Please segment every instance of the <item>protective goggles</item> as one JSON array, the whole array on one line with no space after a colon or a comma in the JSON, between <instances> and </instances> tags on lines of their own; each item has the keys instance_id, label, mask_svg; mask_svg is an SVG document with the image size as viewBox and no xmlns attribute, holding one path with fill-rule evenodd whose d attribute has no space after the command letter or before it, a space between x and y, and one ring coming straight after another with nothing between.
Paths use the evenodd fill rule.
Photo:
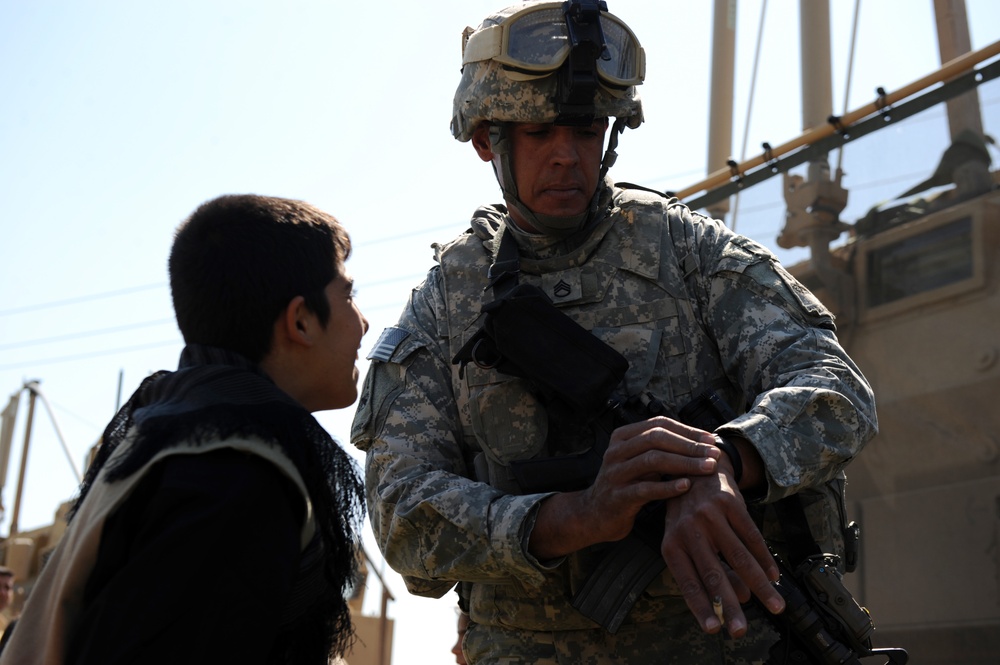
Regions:
<instances>
[{"instance_id":1,"label":"protective goggles","mask_svg":"<svg viewBox=\"0 0 1000 665\"><path fill-rule=\"evenodd\" d=\"M566 8L570 3L551 2L531 6L516 12L497 25L490 26L467 35L463 48L463 65L492 59L516 71L530 75L545 76L559 69L569 56L574 44L571 21ZM600 26L605 40L603 53L596 59L596 71L601 81L613 87L626 88L642 83L645 73L645 54L635 35L626 24L612 14L600 11Z\"/></svg>"}]
</instances>

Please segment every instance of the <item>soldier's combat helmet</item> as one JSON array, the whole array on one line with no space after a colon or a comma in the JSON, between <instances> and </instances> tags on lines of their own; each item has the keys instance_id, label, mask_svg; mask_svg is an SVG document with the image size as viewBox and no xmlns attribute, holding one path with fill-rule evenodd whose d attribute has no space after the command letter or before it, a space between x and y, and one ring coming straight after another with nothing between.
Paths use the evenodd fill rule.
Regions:
<instances>
[{"instance_id":1,"label":"soldier's combat helmet","mask_svg":"<svg viewBox=\"0 0 1000 665\"><path fill-rule=\"evenodd\" d=\"M463 34L463 74L454 98L451 132L460 141L469 141L480 122L490 121L493 152L499 156L505 177L499 178L506 199L528 217L533 225L550 233L563 234L576 230L586 221L587 213L579 220L539 218L519 202L507 152L504 123L550 123L588 126L597 118L615 117L601 171L601 178L614 162L617 137L626 127L637 128L643 120L641 102L635 86L642 83L645 73L645 54L634 33L623 21L608 12L605 0L568 0L564 2L533 1L506 8L486 18L477 29L467 28Z\"/></svg>"}]
</instances>

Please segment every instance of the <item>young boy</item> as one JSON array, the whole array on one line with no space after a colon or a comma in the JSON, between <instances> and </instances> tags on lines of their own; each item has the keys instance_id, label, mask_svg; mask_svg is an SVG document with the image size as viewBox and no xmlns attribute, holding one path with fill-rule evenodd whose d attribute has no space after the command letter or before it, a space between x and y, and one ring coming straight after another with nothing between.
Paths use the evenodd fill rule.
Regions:
<instances>
[{"instance_id":1,"label":"young boy","mask_svg":"<svg viewBox=\"0 0 1000 665\"><path fill-rule=\"evenodd\" d=\"M351 248L346 232L333 217L303 202L251 195L224 196L203 204L177 231L168 264L176 319L185 341L177 372L161 371L147 378L105 430L101 448L83 483L67 531L42 573L0 663L325 663L348 647L353 632L344 595L354 576L357 531L363 516L363 487L353 461L309 413L350 406L357 398L357 350L369 324L352 300L352 282L343 267Z\"/></svg>"}]
</instances>

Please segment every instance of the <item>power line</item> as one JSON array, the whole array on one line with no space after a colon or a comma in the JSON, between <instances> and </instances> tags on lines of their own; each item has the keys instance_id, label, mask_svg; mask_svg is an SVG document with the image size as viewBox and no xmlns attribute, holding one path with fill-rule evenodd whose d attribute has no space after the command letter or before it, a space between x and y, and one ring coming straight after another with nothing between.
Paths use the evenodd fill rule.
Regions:
<instances>
[{"instance_id":1,"label":"power line","mask_svg":"<svg viewBox=\"0 0 1000 665\"><path fill-rule=\"evenodd\" d=\"M872 189L900 182L912 183L913 181L926 176L926 171L920 171L901 175L891 178L887 178L875 181L870 181L848 184L847 189L852 192ZM745 208L744 213L748 214L766 210L785 207L785 203L783 199L775 199L770 201Z\"/></svg>"},{"instance_id":2,"label":"power line","mask_svg":"<svg viewBox=\"0 0 1000 665\"><path fill-rule=\"evenodd\" d=\"M0 317L110 298L166 287L167 282L158 282L123 289L30 305L0 311ZM28 340L0 345L0 350L52 343L80 337L91 337L172 322L173 318L157 320L36 340ZM176 343L172 341L132 347L123 347L87 354L0 366L1 370L36 364L45 364L75 360L83 358L125 352ZM407 233L358 242L357 246L369 246L457 228L456 224L451 223L417 230ZM366 284L366 288L380 287L404 281L412 283L426 276L426 271L414 274L392 277ZM894 178L854 185L852 189L859 190L911 179L918 174L907 174ZM387 302L383 304L374 304L364 309L373 312L399 306L398 302ZM774 204L764 204L748 208L744 211L748 213L780 206L780 202ZM698 171L689 171L652 179L648 182L679 178ZM982 101L982 106L992 106L1000 102L1000 97ZM929 113L910 121L917 122L929 120Z\"/></svg>"},{"instance_id":3,"label":"power line","mask_svg":"<svg viewBox=\"0 0 1000 665\"><path fill-rule=\"evenodd\" d=\"M73 361L155 348L172 344L184 344L181 339L157 342L148 344L114 348L73 355L39 359L5 365L0 365L0 371L42 365ZM165 324L174 322L174 318L138 323L75 334L71 334L39 340L32 340L0 345L0 350L6 350L27 346L58 342L88 336L97 336L126 330ZM363 312L368 313L387 310L391 308L400 309L405 305L405 299L363 307Z\"/></svg>"},{"instance_id":4,"label":"power line","mask_svg":"<svg viewBox=\"0 0 1000 665\"><path fill-rule=\"evenodd\" d=\"M166 324L175 322L173 318L147 321L32 340L23 340L0 345L0 352L31 346L37 346L88 337L92 337ZM80 354L39 359L31 361L0 365L0 370L16 369L24 367L59 363L148 349L171 344L183 343L179 340L173 340L148 344L114 348ZM84 300L111 297L163 285L164 284L141 286L61 301L54 301L35 308L54 307ZM368 313L401 308L405 303L405 297L364 307L364 311ZM368 284L371 288L403 281L412 282L425 276L425 272L386 279ZM14 309L2 313L14 313ZM30 308L22 308L17 311L23 311Z\"/></svg>"},{"instance_id":5,"label":"power line","mask_svg":"<svg viewBox=\"0 0 1000 665\"><path fill-rule=\"evenodd\" d=\"M0 365L0 371L40 365L51 364L81 360L122 353L146 350L171 345L183 345L182 339L176 338L175 339L128 347L120 347L113 349L69 356L21 362L5 365Z\"/></svg>"},{"instance_id":6,"label":"power line","mask_svg":"<svg viewBox=\"0 0 1000 665\"><path fill-rule=\"evenodd\" d=\"M116 297L154 289L168 287L168 283L164 282L154 283L110 291L12 308L0 311L0 316L5 316L60 307ZM360 247L417 236L432 232L456 228L454 224L420 230L405 234L397 234L390 237L357 243ZM404 280L411 280L422 278L427 272L422 272L415 274L392 278L367 284L368 287L381 286ZM45 343L42 341L30 341L1 346L0 349L20 344L28 345ZM77 335L99 334L103 331L96 331L92 333L80 333ZM55 341L61 338L52 338L45 341ZM136 324L137 326L154 324L150 322L145 324Z\"/></svg>"},{"instance_id":7,"label":"power line","mask_svg":"<svg viewBox=\"0 0 1000 665\"><path fill-rule=\"evenodd\" d=\"M174 322L174 318L170 318L124 325L101 329L67 334L54 337L0 344L0 350L4 350L45 344L77 339L85 337L90 337L146 327L161 325Z\"/></svg>"},{"instance_id":8,"label":"power line","mask_svg":"<svg viewBox=\"0 0 1000 665\"><path fill-rule=\"evenodd\" d=\"M120 347L70 356L65 356L15 363L7 365L0 365L0 371L25 367L58 363L147 349L173 344L183 344L181 339L127 347ZM0 350L6 350L27 346L70 340L82 337L90 337L144 327L150 327L167 323L173 323L175 319L162 319L162 320L143 322L81 333L71 334L39 340L31 340L0 345ZM367 306L363 306L363 313L368 314L393 308L398 310L405 306L405 297L395 301ZM396 281L400 279L411 279L411 277L405 277L394 280L387 280L387 282Z\"/></svg>"},{"instance_id":9,"label":"power line","mask_svg":"<svg viewBox=\"0 0 1000 665\"><path fill-rule=\"evenodd\" d=\"M86 418L83 417L59 403L50 400L53 407L63 413L75 419L81 423L99 432L103 430L104 425L99 425Z\"/></svg>"},{"instance_id":10,"label":"power line","mask_svg":"<svg viewBox=\"0 0 1000 665\"><path fill-rule=\"evenodd\" d=\"M165 288L169 286L166 281L148 284L53 301L0 310L0 316L5 316L60 307L116 297L154 289ZM354 243L358 246L368 246L380 244L386 242L400 240L435 232L457 228L455 224L448 224L439 226L420 229L407 233L395 235ZM371 286L380 286L387 283L404 279L413 279L412 275L407 277L395 278L371 284Z\"/></svg>"},{"instance_id":11,"label":"power line","mask_svg":"<svg viewBox=\"0 0 1000 665\"><path fill-rule=\"evenodd\" d=\"M361 289L367 289L386 285L405 280L412 282L422 279L426 276L427 271L408 275L389 278L379 281L358 284Z\"/></svg>"},{"instance_id":12,"label":"power line","mask_svg":"<svg viewBox=\"0 0 1000 665\"><path fill-rule=\"evenodd\" d=\"M4 310L0 310L0 316L4 316L45 309L86 302L119 296L166 286L165 282L145 285L101 293L44 303L40 303Z\"/></svg>"},{"instance_id":13,"label":"power line","mask_svg":"<svg viewBox=\"0 0 1000 665\"><path fill-rule=\"evenodd\" d=\"M379 244L386 242L395 241L422 235L452 230L453 231L461 227L453 222L448 224L429 228L419 229L408 233L398 234L394 234L390 236L384 236L376 239L356 241L352 238L352 245L363 246L369 246Z\"/></svg>"}]
</instances>

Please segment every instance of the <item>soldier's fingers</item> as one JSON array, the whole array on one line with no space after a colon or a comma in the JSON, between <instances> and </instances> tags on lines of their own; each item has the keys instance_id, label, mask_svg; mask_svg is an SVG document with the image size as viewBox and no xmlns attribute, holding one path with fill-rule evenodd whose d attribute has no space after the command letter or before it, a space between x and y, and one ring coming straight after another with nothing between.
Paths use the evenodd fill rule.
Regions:
<instances>
[{"instance_id":1,"label":"soldier's fingers","mask_svg":"<svg viewBox=\"0 0 1000 665\"><path fill-rule=\"evenodd\" d=\"M731 568L727 570L727 574L730 584L733 588L738 600L741 604L749 602L752 596L751 591L737 574Z\"/></svg>"},{"instance_id":2,"label":"soldier's fingers","mask_svg":"<svg viewBox=\"0 0 1000 665\"><path fill-rule=\"evenodd\" d=\"M777 582L780 573L776 562L773 555L762 537L752 542L748 545L749 549L764 571L766 576L770 582Z\"/></svg>"},{"instance_id":3,"label":"soldier's fingers","mask_svg":"<svg viewBox=\"0 0 1000 665\"><path fill-rule=\"evenodd\" d=\"M665 416L656 416L646 421L657 423L658 426L668 429L672 432L694 439L708 433L704 430L696 427L692 427L672 418L668 418Z\"/></svg>"},{"instance_id":4,"label":"soldier's fingers","mask_svg":"<svg viewBox=\"0 0 1000 665\"><path fill-rule=\"evenodd\" d=\"M655 430L660 430L680 439L713 445L715 440L713 435L703 430L691 427L672 419L660 416L625 425L619 428L628 437L636 436L646 431Z\"/></svg>"},{"instance_id":5,"label":"soldier's fingers","mask_svg":"<svg viewBox=\"0 0 1000 665\"><path fill-rule=\"evenodd\" d=\"M717 473L717 460L710 458L691 457L659 451L648 451L629 462L639 468L647 470L654 470L662 476L701 476Z\"/></svg>"},{"instance_id":6,"label":"soldier's fingers","mask_svg":"<svg viewBox=\"0 0 1000 665\"><path fill-rule=\"evenodd\" d=\"M691 481L687 478L679 478L675 479L667 479L650 482L646 482L636 485L635 490L635 498L640 507L652 501L669 499L677 497L683 494L689 490L691 486Z\"/></svg>"},{"instance_id":7,"label":"soldier's fingers","mask_svg":"<svg viewBox=\"0 0 1000 665\"><path fill-rule=\"evenodd\" d=\"M663 555L688 607L704 632L711 634L717 633L721 628L723 624L716 612L712 602L719 593L709 594L704 583L703 571L699 570L696 563L702 556L664 545ZM709 556L718 561L717 557Z\"/></svg>"},{"instance_id":8,"label":"soldier's fingers","mask_svg":"<svg viewBox=\"0 0 1000 665\"><path fill-rule=\"evenodd\" d=\"M710 433L698 428L692 427L676 420L662 416L658 416L645 421L689 439L712 443L715 437Z\"/></svg>"},{"instance_id":9,"label":"soldier's fingers","mask_svg":"<svg viewBox=\"0 0 1000 665\"><path fill-rule=\"evenodd\" d=\"M769 581L777 581L779 576L779 569L769 548L764 538L747 512L732 517L733 527L740 539L759 566L763 569Z\"/></svg>"},{"instance_id":10,"label":"soldier's fingers","mask_svg":"<svg viewBox=\"0 0 1000 665\"><path fill-rule=\"evenodd\" d=\"M718 557L707 556L696 559L696 566L703 586L711 602L712 613L724 626L732 637L740 637L746 633L747 627L747 622L739 601L738 594L730 582L728 570Z\"/></svg>"},{"instance_id":11,"label":"soldier's fingers","mask_svg":"<svg viewBox=\"0 0 1000 665\"><path fill-rule=\"evenodd\" d=\"M619 459L606 455L599 476L611 486L624 487L644 482L665 480L685 476L705 476L717 472L717 461L710 458L689 457L658 451L646 451L638 456L628 459Z\"/></svg>"},{"instance_id":12,"label":"soldier's fingers","mask_svg":"<svg viewBox=\"0 0 1000 665\"><path fill-rule=\"evenodd\" d=\"M784 607L783 599L771 583L776 578L777 568L774 560L756 529L752 535L744 540L734 537L722 537L720 541L720 551L727 564L753 595L759 598L772 613L779 613ZM759 553L755 554L747 547L754 547L746 540L753 542L759 537L766 557L762 561Z\"/></svg>"},{"instance_id":13,"label":"soldier's fingers","mask_svg":"<svg viewBox=\"0 0 1000 665\"><path fill-rule=\"evenodd\" d=\"M643 427L636 429L621 428L616 431L606 455L612 455L621 459L631 458L651 450L655 450L695 458L705 458L718 459L722 454L714 444L714 438L710 441L699 441L690 439L659 427Z\"/></svg>"}]
</instances>

